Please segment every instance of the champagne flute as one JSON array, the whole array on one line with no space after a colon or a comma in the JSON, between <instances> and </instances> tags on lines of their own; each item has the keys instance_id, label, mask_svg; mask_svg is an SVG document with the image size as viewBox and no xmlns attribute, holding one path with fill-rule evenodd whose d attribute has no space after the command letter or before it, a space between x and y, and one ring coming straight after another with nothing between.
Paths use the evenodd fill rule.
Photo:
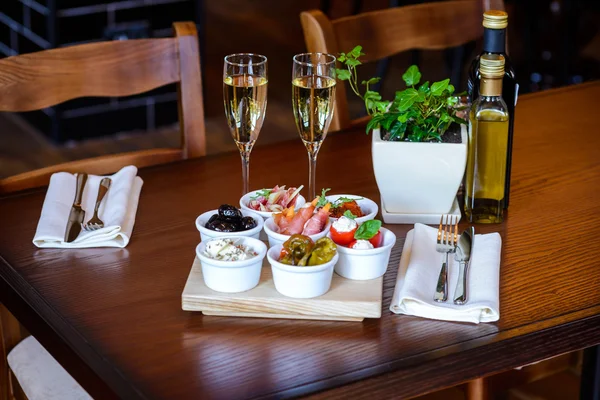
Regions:
<instances>
[{"instance_id":1,"label":"champagne flute","mask_svg":"<svg viewBox=\"0 0 600 400\"><path fill-rule=\"evenodd\" d=\"M321 53L305 53L293 56L292 85L293 89L292 97L295 122L301 138L308 152L309 162L309 199L314 199L316 194L316 168L317 156L322 143L326 136L333 114L336 82L335 67L336 58L332 55Z\"/></svg>"},{"instance_id":2,"label":"champagne flute","mask_svg":"<svg viewBox=\"0 0 600 400\"><path fill-rule=\"evenodd\" d=\"M245 53L227 55L224 60L223 85L224 106L226 116L231 133L240 153L242 161L243 194L249 193L249 168L250 154L260 132L265 117L267 101L267 58L261 55Z\"/></svg>"}]
</instances>

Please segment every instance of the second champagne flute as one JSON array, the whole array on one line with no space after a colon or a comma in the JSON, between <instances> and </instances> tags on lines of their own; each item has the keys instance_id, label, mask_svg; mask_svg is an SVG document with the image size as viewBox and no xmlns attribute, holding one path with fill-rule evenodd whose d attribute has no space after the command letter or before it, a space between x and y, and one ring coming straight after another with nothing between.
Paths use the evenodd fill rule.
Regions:
<instances>
[{"instance_id":1,"label":"second champagne flute","mask_svg":"<svg viewBox=\"0 0 600 400\"><path fill-rule=\"evenodd\" d=\"M305 53L294 56L293 61L292 86L293 90L292 97L295 122L301 138L308 151L309 163L309 190L308 199L314 199L316 194L316 168L317 156L322 143L326 136L333 114L336 82L335 67L336 58L332 55L321 53Z\"/></svg>"},{"instance_id":2,"label":"second champagne flute","mask_svg":"<svg viewBox=\"0 0 600 400\"><path fill-rule=\"evenodd\" d=\"M243 194L249 193L249 168L250 154L260 132L265 117L267 101L267 58L261 55L245 53L227 55L224 60L223 91L225 112L231 133L240 153L242 161Z\"/></svg>"}]
</instances>

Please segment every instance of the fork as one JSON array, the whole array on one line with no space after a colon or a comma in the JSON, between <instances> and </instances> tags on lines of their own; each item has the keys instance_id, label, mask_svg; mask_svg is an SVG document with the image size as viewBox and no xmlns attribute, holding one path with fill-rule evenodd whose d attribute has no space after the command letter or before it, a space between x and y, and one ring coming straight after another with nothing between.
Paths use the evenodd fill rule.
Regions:
<instances>
[{"instance_id":1,"label":"fork","mask_svg":"<svg viewBox=\"0 0 600 400\"><path fill-rule=\"evenodd\" d=\"M99 218L98 213L99 207L102 201L111 185L111 178L103 178L100 183L97 197L94 209L94 213L92 218L85 224L83 226L84 230L89 231L94 231L100 229L104 227L104 222Z\"/></svg>"},{"instance_id":2,"label":"fork","mask_svg":"<svg viewBox=\"0 0 600 400\"><path fill-rule=\"evenodd\" d=\"M437 302L446 302L448 295L448 272L449 254L455 252L458 239L458 217L454 217L449 215L442 215L441 218L437 234L436 251L440 253L445 253L445 262L443 262L438 279L434 300ZM452 232L452 226L454 226L454 235Z\"/></svg>"}]
</instances>

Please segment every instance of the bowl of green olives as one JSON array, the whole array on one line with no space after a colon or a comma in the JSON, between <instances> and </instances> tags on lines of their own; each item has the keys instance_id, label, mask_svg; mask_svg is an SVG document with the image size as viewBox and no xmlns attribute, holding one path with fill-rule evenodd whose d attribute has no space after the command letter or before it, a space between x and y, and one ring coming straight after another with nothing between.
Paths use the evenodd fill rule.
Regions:
<instances>
[{"instance_id":1,"label":"bowl of green olives","mask_svg":"<svg viewBox=\"0 0 600 400\"><path fill-rule=\"evenodd\" d=\"M258 214L254 212L245 210L241 210L231 205L223 204L217 209L206 212L197 217L196 222L196 227L200 233L201 241L219 237L236 237L243 236L258 239L263 228L264 222L263 218Z\"/></svg>"}]
</instances>

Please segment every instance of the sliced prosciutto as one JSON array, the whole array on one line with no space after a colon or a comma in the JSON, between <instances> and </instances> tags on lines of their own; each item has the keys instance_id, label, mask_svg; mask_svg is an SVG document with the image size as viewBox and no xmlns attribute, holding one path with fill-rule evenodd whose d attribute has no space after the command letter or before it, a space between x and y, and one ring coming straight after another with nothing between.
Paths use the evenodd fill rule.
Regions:
<instances>
[{"instance_id":1,"label":"sliced prosciutto","mask_svg":"<svg viewBox=\"0 0 600 400\"><path fill-rule=\"evenodd\" d=\"M280 230L280 233L287 235L300 234L303 230L306 223L312 216L314 212L316 204L316 198L310 205L306 207L300 208L291 221L285 228Z\"/></svg>"},{"instance_id":2,"label":"sliced prosciutto","mask_svg":"<svg viewBox=\"0 0 600 400\"><path fill-rule=\"evenodd\" d=\"M322 232L329 220L329 211L332 204L328 203L316 212L305 224L302 233L304 235L313 235Z\"/></svg>"}]
</instances>

